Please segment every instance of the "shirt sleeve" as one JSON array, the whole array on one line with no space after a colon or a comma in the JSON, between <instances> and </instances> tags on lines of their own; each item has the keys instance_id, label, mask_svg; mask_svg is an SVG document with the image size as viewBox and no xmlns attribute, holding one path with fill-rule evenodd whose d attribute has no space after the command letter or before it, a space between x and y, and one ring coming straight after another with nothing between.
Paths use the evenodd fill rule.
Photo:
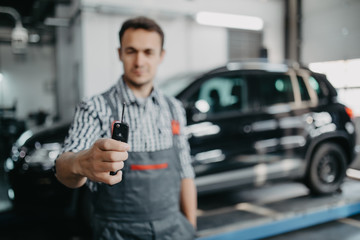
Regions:
<instances>
[{"instance_id":1,"label":"shirt sleeve","mask_svg":"<svg viewBox=\"0 0 360 240\"><path fill-rule=\"evenodd\" d=\"M91 101L83 101L76 107L74 119L70 128L67 136L65 139L63 148L61 152L78 152L90 148L94 142L98 139L101 134L101 126L99 118L97 112L94 107Z\"/></svg>"},{"instance_id":2,"label":"shirt sleeve","mask_svg":"<svg viewBox=\"0 0 360 240\"><path fill-rule=\"evenodd\" d=\"M180 126L180 132L178 145L180 162L181 164L181 178L194 178L195 176L194 170L192 165L192 161L190 153L190 148L187 136L185 133L186 121L186 114L184 109L182 105L179 101L176 100L176 108L175 108L178 118Z\"/></svg>"}]
</instances>

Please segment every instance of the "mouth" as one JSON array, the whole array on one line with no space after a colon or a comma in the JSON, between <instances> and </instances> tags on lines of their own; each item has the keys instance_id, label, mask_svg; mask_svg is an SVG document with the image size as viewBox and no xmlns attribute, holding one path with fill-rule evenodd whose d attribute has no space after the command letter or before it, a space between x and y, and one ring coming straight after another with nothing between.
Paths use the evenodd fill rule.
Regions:
<instances>
[{"instance_id":1,"label":"mouth","mask_svg":"<svg viewBox=\"0 0 360 240\"><path fill-rule=\"evenodd\" d=\"M145 74L146 73L142 70L135 69L137 70L133 70L132 73L137 76L141 76Z\"/></svg>"}]
</instances>

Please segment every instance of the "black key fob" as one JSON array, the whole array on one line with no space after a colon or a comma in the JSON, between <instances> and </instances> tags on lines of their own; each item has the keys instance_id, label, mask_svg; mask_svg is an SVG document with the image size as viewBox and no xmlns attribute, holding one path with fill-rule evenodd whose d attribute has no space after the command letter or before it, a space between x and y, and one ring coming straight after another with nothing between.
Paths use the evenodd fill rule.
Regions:
<instances>
[{"instance_id":1,"label":"black key fob","mask_svg":"<svg viewBox=\"0 0 360 240\"><path fill-rule=\"evenodd\" d=\"M112 130L112 139L114 139L123 142L127 143L128 139L129 129L129 125L126 123L118 121L116 121L113 123Z\"/></svg>"},{"instance_id":2,"label":"black key fob","mask_svg":"<svg viewBox=\"0 0 360 240\"><path fill-rule=\"evenodd\" d=\"M125 104L124 102L122 112L121 121L114 121L112 125L112 139L127 143L128 139L129 131L129 125L123 121L124 115ZM116 175L119 170L115 172L112 172L111 170L110 175Z\"/></svg>"},{"instance_id":3,"label":"black key fob","mask_svg":"<svg viewBox=\"0 0 360 240\"><path fill-rule=\"evenodd\" d=\"M116 121L113 123L112 130L112 139L127 143L128 139L129 129L129 125L126 123L118 121ZM112 172L111 170L110 175L116 175L119 170L115 172Z\"/></svg>"}]
</instances>

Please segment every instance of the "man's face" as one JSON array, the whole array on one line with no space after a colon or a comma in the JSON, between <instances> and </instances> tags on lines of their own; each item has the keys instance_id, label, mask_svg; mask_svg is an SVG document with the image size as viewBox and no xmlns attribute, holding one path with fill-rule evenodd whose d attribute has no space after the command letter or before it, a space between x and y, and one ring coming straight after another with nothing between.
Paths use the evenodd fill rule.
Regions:
<instances>
[{"instance_id":1,"label":"man's face","mask_svg":"<svg viewBox=\"0 0 360 240\"><path fill-rule=\"evenodd\" d=\"M126 30L122 38L121 47L119 49L119 53L120 59L123 63L124 69L124 76L126 81L135 86L140 87L146 85L152 84L157 70L158 65L161 63L164 55L164 52L161 47L161 37L157 32L153 31L149 31L142 29L133 29L131 28Z\"/></svg>"}]
</instances>

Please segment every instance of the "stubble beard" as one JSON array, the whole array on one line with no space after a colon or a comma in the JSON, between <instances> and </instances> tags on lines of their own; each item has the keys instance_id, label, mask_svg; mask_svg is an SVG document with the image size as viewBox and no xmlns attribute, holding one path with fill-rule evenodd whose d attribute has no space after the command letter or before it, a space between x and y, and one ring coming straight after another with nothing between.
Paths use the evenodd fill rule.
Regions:
<instances>
[{"instance_id":1,"label":"stubble beard","mask_svg":"<svg viewBox=\"0 0 360 240\"><path fill-rule=\"evenodd\" d=\"M124 80L131 89L139 91L146 90L151 90L153 87L153 81L151 79L147 79L146 81L141 82L137 82L128 77L129 76L124 75L123 78ZM148 88L150 89L147 89Z\"/></svg>"}]
</instances>

